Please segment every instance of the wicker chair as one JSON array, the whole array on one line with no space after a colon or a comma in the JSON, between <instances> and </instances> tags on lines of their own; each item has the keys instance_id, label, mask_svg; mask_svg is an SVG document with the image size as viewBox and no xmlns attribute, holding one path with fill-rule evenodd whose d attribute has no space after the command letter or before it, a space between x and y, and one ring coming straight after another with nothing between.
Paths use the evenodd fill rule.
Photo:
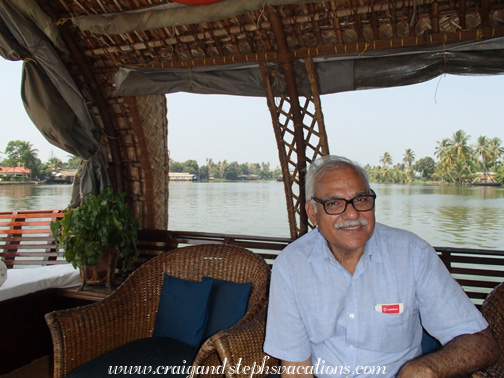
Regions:
<instances>
[{"instance_id":1,"label":"wicker chair","mask_svg":"<svg viewBox=\"0 0 504 378\"><path fill-rule=\"evenodd\" d=\"M62 377L78 366L102 354L134 340L151 337L153 330L165 272L182 279L199 281L204 276L235 282L253 282L246 313L232 328L218 332L203 343L192 366L220 366L226 359L226 377L251 376L245 372L237 372L228 368L237 364L240 357L242 366L260 366L265 360L267 366L273 366L278 362L261 352L264 337L270 269L262 258L248 250L238 247L222 245L200 245L180 248L165 253L150 260L134 271L114 293L100 302L76 308L53 312L45 315L52 336L54 352L54 377Z\"/></svg>"},{"instance_id":2,"label":"wicker chair","mask_svg":"<svg viewBox=\"0 0 504 378\"><path fill-rule=\"evenodd\" d=\"M482 371L475 372L472 376L473 378L482 377L504 377L504 299L504 283L500 283L488 296L481 307L481 311L494 335L500 348L499 358L496 364Z\"/></svg>"}]
</instances>

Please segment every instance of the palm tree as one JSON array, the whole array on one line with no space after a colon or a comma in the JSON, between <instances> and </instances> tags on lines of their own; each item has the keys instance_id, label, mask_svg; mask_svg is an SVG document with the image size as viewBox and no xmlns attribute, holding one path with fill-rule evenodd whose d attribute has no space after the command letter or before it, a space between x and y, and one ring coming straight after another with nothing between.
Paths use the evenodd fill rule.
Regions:
<instances>
[{"instance_id":1,"label":"palm tree","mask_svg":"<svg viewBox=\"0 0 504 378\"><path fill-rule=\"evenodd\" d=\"M13 167L22 166L30 169L32 173L36 173L37 168L40 163L40 161L37 156L38 154L38 150L34 148L32 144L29 142L18 140L13 141L9 141L6 147L5 152L9 166Z\"/></svg>"},{"instance_id":2,"label":"palm tree","mask_svg":"<svg viewBox=\"0 0 504 378\"><path fill-rule=\"evenodd\" d=\"M484 177L487 178L488 165L487 165L489 161L492 161L493 153L489 146L491 146L489 138L485 136L480 136L477 142L473 151L473 155L475 159L481 162Z\"/></svg>"},{"instance_id":3,"label":"palm tree","mask_svg":"<svg viewBox=\"0 0 504 378\"><path fill-rule=\"evenodd\" d=\"M391 155L387 152L386 151L382 157L381 156L379 161L382 163L384 168L389 165L392 165L392 159Z\"/></svg>"},{"instance_id":4,"label":"palm tree","mask_svg":"<svg viewBox=\"0 0 504 378\"><path fill-rule=\"evenodd\" d=\"M457 163L453 155L452 155L448 153L444 155L440 161L442 169L442 172L446 172L452 181L453 182L455 183L455 180L452 175L451 173L452 169L457 175L460 184L462 182L462 178L460 173L458 169L457 168Z\"/></svg>"},{"instance_id":5,"label":"palm tree","mask_svg":"<svg viewBox=\"0 0 504 378\"><path fill-rule=\"evenodd\" d=\"M501 146L502 140L496 137L492 139L491 138L489 145L489 149L491 152L491 160L489 163L489 167L492 163L495 167L495 163L504 156L504 147Z\"/></svg>"},{"instance_id":6,"label":"palm tree","mask_svg":"<svg viewBox=\"0 0 504 378\"><path fill-rule=\"evenodd\" d=\"M412 164L415 160L415 155L412 149L406 149L405 152L403 160L408 166L410 171L411 171Z\"/></svg>"},{"instance_id":7,"label":"palm tree","mask_svg":"<svg viewBox=\"0 0 504 378\"><path fill-rule=\"evenodd\" d=\"M455 182L449 171L449 170L453 168L452 166L449 166L447 161L443 162L443 161L448 154L449 148L451 147L451 143L449 139L445 138L445 139L435 142L439 145L435 148L435 156L440 160L442 169L441 170L441 177L444 182L444 173L447 172L451 179L452 177L453 182Z\"/></svg>"},{"instance_id":8,"label":"palm tree","mask_svg":"<svg viewBox=\"0 0 504 378\"><path fill-rule=\"evenodd\" d=\"M459 130L454 133L451 141L452 145L449 151L456 159L458 162L462 162L465 166L469 172L469 174L472 174L471 170L467 162L471 158L472 150L468 143L470 136L466 134L464 130Z\"/></svg>"},{"instance_id":9,"label":"palm tree","mask_svg":"<svg viewBox=\"0 0 504 378\"><path fill-rule=\"evenodd\" d=\"M58 158L51 154L51 157L49 158L47 163L50 168L52 172L56 172L56 173L61 170L63 166L63 162Z\"/></svg>"},{"instance_id":10,"label":"palm tree","mask_svg":"<svg viewBox=\"0 0 504 378\"><path fill-rule=\"evenodd\" d=\"M5 150L5 155L6 153L8 161L15 166L23 165L29 167L38 162L37 161L38 150L33 148L33 145L29 142L17 140L15 141L9 141Z\"/></svg>"}]
</instances>

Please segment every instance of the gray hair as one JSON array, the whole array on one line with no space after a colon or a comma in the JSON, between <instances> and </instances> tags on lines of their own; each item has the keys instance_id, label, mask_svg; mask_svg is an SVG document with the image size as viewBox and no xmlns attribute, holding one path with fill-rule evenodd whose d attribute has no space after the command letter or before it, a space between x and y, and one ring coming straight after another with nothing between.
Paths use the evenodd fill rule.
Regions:
<instances>
[{"instance_id":1,"label":"gray hair","mask_svg":"<svg viewBox=\"0 0 504 378\"><path fill-rule=\"evenodd\" d=\"M370 188L369 176L365 169L356 163L342 156L330 155L323 156L312 162L307 172L305 180L305 188L306 200L310 201L314 195L316 182L320 180L325 174L343 167L349 167L355 170L363 180L365 182L368 189Z\"/></svg>"}]
</instances>

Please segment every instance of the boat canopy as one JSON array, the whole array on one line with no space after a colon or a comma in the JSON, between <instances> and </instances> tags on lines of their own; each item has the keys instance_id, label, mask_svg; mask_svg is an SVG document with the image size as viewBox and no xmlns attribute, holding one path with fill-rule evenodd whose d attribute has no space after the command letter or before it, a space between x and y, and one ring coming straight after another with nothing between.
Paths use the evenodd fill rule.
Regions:
<instances>
[{"instance_id":1,"label":"boat canopy","mask_svg":"<svg viewBox=\"0 0 504 378\"><path fill-rule=\"evenodd\" d=\"M304 169L315 158L329 153L320 96L339 92L406 85L422 82L443 74L476 75L495 75L504 73L504 3L500 0L343 0L323 1L301 0L223 0L207 5L187 5L165 0L118 1L114 0L0 0L0 53L6 60L24 60L21 95L27 112L35 125L50 143L85 160L74 181L73 206L79 205L87 193L98 193L105 186L128 192L132 208L144 227L166 229L168 225L168 127L166 94L181 92L265 97L270 111L284 179L291 236L296 238L310 227L304 208Z\"/></svg>"}]
</instances>

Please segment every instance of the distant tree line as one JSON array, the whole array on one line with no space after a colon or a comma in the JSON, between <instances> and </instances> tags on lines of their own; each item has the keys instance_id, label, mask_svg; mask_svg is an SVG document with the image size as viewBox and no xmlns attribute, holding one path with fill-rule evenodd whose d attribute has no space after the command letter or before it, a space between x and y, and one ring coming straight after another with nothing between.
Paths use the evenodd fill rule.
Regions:
<instances>
[{"instance_id":1,"label":"distant tree line","mask_svg":"<svg viewBox=\"0 0 504 378\"><path fill-rule=\"evenodd\" d=\"M470 136L464 130L458 130L449 138L445 138L437 142L434 153L437 161L430 157L424 157L416 161L414 152L410 149L406 149L401 162L394 165L390 154L386 151L380 158L381 165L377 166L365 166L373 181L391 183L400 183L418 181L434 181L445 183L466 184L482 178L492 179L504 185L504 166L503 162L504 148L500 139L495 137L480 136L475 143L470 144Z\"/></svg>"},{"instance_id":2,"label":"distant tree line","mask_svg":"<svg viewBox=\"0 0 504 378\"><path fill-rule=\"evenodd\" d=\"M275 179L281 174L281 170L278 167L272 170L269 163L239 163L235 161L231 162L227 162L227 160L216 162L209 158L210 159L206 159L206 164L201 166L194 160L188 160L184 162L170 161L170 172L185 172L198 175L201 180L207 180L211 178L219 180L238 180L240 176L253 175L257 176L260 180L271 180Z\"/></svg>"},{"instance_id":3,"label":"distant tree line","mask_svg":"<svg viewBox=\"0 0 504 378\"><path fill-rule=\"evenodd\" d=\"M31 180L50 178L53 173L66 169L78 169L82 159L74 156L69 155L67 161L65 162L58 158L53 156L46 162L42 162L38 157L38 150L29 142L19 140L9 141L2 157L0 160L0 166L5 167L23 167L31 170ZM9 180L9 176L2 178L5 180ZM21 178L11 178L19 180Z\"/></svg>"},{"instance_id":4,"label":"distant tree line","mask_svg":"<svg viewBox=\"0 0 504 378\"><path fill-rule=\"evenodd\" d=\"M466 184L483 177L491 178L504 185L504 148L500 139L495 137L479 136L475 143L470 143L471 136L462 130L458 130L450 137L437 142L433 154L438 160L428 156L417 160L413 149L406 149L402 161L394 165L390 153L386 152L380 157L380 165L376 166L366 165L366 169L369 173L372 181L388 183L404 183L418 181L432 181L444 183ZM199 166L196 160L189 160L182 162L171 160L170 165L170 172L185 172L198 175L200 179L205 180L211 178L219 180L237 180L244 175L255 175L264 180L274 180L281 174L280 168L271 169L270 163L239 163L235 161L229 162L227 160L215 162L208 157L205 165ZM52 173L65 169L77 169L81 162L81 158L69 155L66 163L54 156L44 163L38 158L38 151L30 142L15 140L8 143L0 163L3 167L15 167L22 166L31 170L33 179L42 179L50 177Z\"/></svg>"}]
</instances>

